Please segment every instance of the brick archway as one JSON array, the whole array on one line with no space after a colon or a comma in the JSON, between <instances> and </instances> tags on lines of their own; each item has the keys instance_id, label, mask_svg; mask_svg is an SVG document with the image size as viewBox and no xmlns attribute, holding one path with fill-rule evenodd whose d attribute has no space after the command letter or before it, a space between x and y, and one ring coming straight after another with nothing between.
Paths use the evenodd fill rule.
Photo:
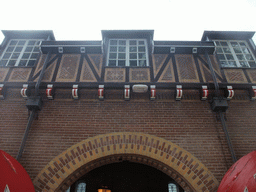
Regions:
<instances>
[{"instance_id":1,"label":"brick archway","mask_svg":"<svg viewBox=\"0 0 256 192\"><path fill-rule=\"evenodd\" d=\"M219 184L211 172L195 157L190 153L169 141L158 137L142 133L128 132L118 132L103 135L99 135L85 140L71 147L55 158L40 172L34 180L34 184L36 191L42 191L55 192L65 191L69 186L86 173L100 166L124 160L127 160L148 165L158 169L162 171L171 177L180 185L184 188L186 192L193 191L199 192L202 191L216 192Z\"/></svg>"}]
</instances>

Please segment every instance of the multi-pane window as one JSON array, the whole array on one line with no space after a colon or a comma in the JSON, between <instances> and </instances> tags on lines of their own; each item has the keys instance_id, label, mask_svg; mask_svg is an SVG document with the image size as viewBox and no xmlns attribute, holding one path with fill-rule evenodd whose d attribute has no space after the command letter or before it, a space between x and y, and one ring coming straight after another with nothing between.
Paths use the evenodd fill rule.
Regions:
<instances>
[{"instance_id":1,"label":"multi-pane window","mask_svg":"<svg viewBox=\"0 0 256 192\"><path fill-rule=\"evenodd\" d=\"M145 39L110 39L109 43L108 66L122 66L141 67L148 66L147 46L146 41Z\"/></svg>"},{"instance_id":2,"label":"multi-pane window","mask_svg":"<svg viewBox=\"0 0 256 192\"><path fill-rule=\"evenodd\" d=\"M219 60L222 67L248 67L246 68L252 67L256 67L256 64L255 59L246 41L228 41L216 40L215 42L216 48L216 52Z\"/></svg>"},{"instance_id":3,"label":"multi-pane window","mask_svg":"<svg viewBox=\"0 0 256 192\"><path fill-rule=\"evenodd\" d=\"M0 66L32 66L34 65L36 61L40 51L39 49L39 45L41 40L37 40L35 39L31 40L17 39L13 39L9 41L9 43L4 51L0 60Z\"/></svg>"},{"instance_id":4,"label":"multi-pane window","mask_svg":"<svg viewBox=\"0 0 256 192\"><path fill-rule=\"evenodd\" d=\"M76 190L74 191L79 192L86 192L86 183L82 182L80 182L77 186Z\"/></svg>"},{"instance_id":5,"label":"multi-pane window","mask_svg":"<svg viewBox=\"0 0 256 192\"><path fill-rule=\"evenodd\" d=\"M173 183L169 183L168 186L168 192L178 192L177 186Z\"/></svg>"}]
</instances>

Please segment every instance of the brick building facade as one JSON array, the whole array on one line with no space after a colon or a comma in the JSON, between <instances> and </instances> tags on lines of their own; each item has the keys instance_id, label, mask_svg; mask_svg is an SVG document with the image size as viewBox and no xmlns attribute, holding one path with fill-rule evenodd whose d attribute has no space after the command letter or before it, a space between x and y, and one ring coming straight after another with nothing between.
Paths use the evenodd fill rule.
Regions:
<instances>
[{"instance_id":1,"label":"brick building facade","mask_svg":"<svg viewBox=\"0 0 256 192\"><path fill-rule=\"evenodd\" d=\"M151 169L158 170L168 178L161 191L216 191L222 178L233 162L255 149L256 143L255 134L256 63L255 65L256 49L252 40L253 32L225 32L205 31L201 41L194 42L178 41L153 41L153 30L139 31L102 31L102 41L55 41L52 31L3 31L5 38L1 46L0 75L1 96L0 107L1 118L0 135L0 148L18 159L29 174L37 191L83 191L82 186L86 186L86 191L93 191L103 185L115 192L118 188L116 183L105 178L98 180L99 176L89 180L87 175L93 175L95 170L114 170L115 166L140 167L145 171ZM155 191L153 183L150 190L147 186L151 183L149 178L140 190ZM110 178L115 178L114 173Z\"/></svg>"}]
</instances>

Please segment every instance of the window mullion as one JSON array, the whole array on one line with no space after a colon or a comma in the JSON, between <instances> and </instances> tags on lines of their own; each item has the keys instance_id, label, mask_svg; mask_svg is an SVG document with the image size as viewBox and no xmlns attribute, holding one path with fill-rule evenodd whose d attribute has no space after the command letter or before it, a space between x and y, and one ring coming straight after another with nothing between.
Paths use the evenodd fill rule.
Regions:
<instances>
[{"instance_id":1,"label":"window mullion","mask_svg":"<svg viewBox=\"0 0 256 192\"><path fill-rule=\"evenodd\" d=\"M235 60L236 61L237 67L241 67L239 60L237 57L237 56L230 42L231 41L227 41L228 45Z\"/></svg>"},{"instance_id":2,"label":"window mullion","mask_svg":"<svg viewBox=\"0 0 256 192\"><path fill-rule=\"evenodd\" d=\"M126 42L126 66L129 66L129 39L127 39Z\"/></svg>"},{"instance_id":3,"label":"window mullion","mask_svg":"<svg viewBox=\"0 0 256 192\"><path fill-rule=\"evenodd\" d=\"M18 66L19 63L24 53L28 43L28 40L26 40L26 42L23 47L18 58L17 58L16 62L14 66ZM18 44L17 43L17 45L18 45Z\"/></svg>"},{"instance_id":4,"label":"window mullion","mask_svg":"<svg viewBox=\"0 0 256 192\"><path fill-rule=\"evenodd\" d=\"M149 56L148 49L147 40L144 40L145 48L146 59L146 63L147 65L145 66L149 66L149 59L148 56L149 58L148 54Z\"/></svg>"}]
</instances>

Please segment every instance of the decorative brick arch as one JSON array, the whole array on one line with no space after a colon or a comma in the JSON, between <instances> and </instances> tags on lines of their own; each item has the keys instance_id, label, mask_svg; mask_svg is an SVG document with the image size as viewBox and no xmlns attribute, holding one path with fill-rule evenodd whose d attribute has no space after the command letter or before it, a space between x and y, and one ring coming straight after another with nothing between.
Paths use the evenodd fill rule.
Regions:
<instances>
[{"instance_id":1,"label":"decorative brick arch","mask_svg":"<svg viewBox=\"0 0 256 192\"><path fill-rule=\"evenodd\" d=\"M88 172L100 166L125 160L140 163L151 166L160 170L171 177L188 192L196 191L197 192L216 192L219 184L213 175L198 159L188 152L169 141L158 137L146 134L133 132L118 132L104 135L99 135L85 140L71 147L55 158L39 173L33 182L36 190L40 192L44 191L51 192L62 192L64 191L79 178Z\"/></svg>"}]
</instances>

